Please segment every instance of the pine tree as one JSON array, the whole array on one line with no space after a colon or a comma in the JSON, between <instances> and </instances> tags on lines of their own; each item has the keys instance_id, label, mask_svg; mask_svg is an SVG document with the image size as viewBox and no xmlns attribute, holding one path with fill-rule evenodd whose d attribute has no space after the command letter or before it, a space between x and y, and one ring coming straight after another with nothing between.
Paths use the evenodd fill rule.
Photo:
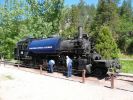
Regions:
<instances>
[{"instance_id":1,"label":"pine tree","mask_svg":"<svg viewBox=\"0 0 133 100\"><path fill-rule=\"evenodd\" d=\"M78 3L79 15L79 26L83 26L84 28L87 18L87 11L86 7L85 2L84 0L80 0L79 5Z\"/></svg>"},{"instance_id":2,"label":"pine tree","mask_svg":"<svg viewBox=\"0 0 133 100\"><path fill-rule=\"evenodd\" d=\"M77 27L79 26L79 14L80 14L79 8L76 5L72 5L72 6L69 12L68 12L68 15L66 21L67 21L66 25L68 26L66 28L65 30L63 30L63 33L62 33L63 37L65 37L65 38L70 38L71 37L71 38L74 37L75 33L77 32ZM68 25L67 24L68 24Z\"/></svg>"},{"instance_id":3,"label":"pine tree","mask_svg":"<svg viewBox=\"0 0 133 100\"><path fill-rule=\"evenodd\" d=\"M85 17L87 17L84 28L85 28L85 32L86 32L90 33L91 29L91 24L93 23L95 15L96 15L96 9L95 5L87 5L86 8L87 12L87 16Z\"/></svg>"},{"instance_id":4,"label":"pine tree","mask_svg":"<svg viewBox=\"0 0 133 100\"><path fill-rule=\"evenodd\" d=\"M117 25L119 25L119 21L118 10L116 2L111 0L99 0L98 6L95 18L91 28L92 28L93 31L96 31L98 29L99 31L99 29L102 25L106 25L110 27L111 31L113 31L113 33L116 31L119 26Z\"/></svg>"},{"instance_id":5,"label":"pine tree","mask_svg":"<svg viewBox=\"0 0 133 100\"><path fill-rule=\"evenodd\" d=\"M131 0L124 0L122 4L122 5L119 10L120 18L120 29L118 30L119 34L119 38L120 37L118 41L118 45L121 50L123 53L127 53L133 48L132 45L133 41L133 37L129 34L133 32L133 18L132 20L133 16L133 13L131 4ZM129 49L130 47L130 50Z\"/></svg>"},{"instance_id":6,"label":"pine tree","mask_svg":"<svg viewBox=\"0 0 133 100\"><path fill-rule=\"evenodd\" d=\"M117 10L117 5L115 1L109 0L99 0L99 2L95 18L94 17L94 22L92 24L91 29L94 34L93 35L94 38L96 42L96 50L100 53L106 58L110 58L115 57L115 53L117 58L117 47L115 43L116 39L117 41L118 35L116 33L117 29L118 31L119 25L119 18ZM108 50L107 52L105 51L110 49L111 50L113 51L109 51L112 52L113 52L113 53L109 54ZM105 28L100 26L108 26L109 28L109 29L105 27ZM106 35L105 38L102 34ZM110 42L113 41L113 43ZM112 54L114 53L114 55Z\"/></svg>"},{"instance_id":7,"label":"pine tree","mask_svg":"<svg viewBox=\"0 0 133 100\"><path fill-rule=\"evenodd\" d=\"M132 4L131 0L124 0L121 7L120 8L120 16L127 21L133 21L132 19L133 15L132 10L132 5L130 4Z\"/></svg>"},{"instance_id":8,"label":"pine tree","mask_svg":"<svg viewBox=\"0 0 133 100\"><path fill-rule=\"evenodd\" d=\"M100 29L100 30L97 35L99 36L97 36L98 38L96 42L96 48L97 52L99 52L104 58L108 59L113 58L117 58L118 56L119 51L116 44L114 39L113 38L111 31L110 31L108 26L102 26Z\"/></svg>"}]
</instances>

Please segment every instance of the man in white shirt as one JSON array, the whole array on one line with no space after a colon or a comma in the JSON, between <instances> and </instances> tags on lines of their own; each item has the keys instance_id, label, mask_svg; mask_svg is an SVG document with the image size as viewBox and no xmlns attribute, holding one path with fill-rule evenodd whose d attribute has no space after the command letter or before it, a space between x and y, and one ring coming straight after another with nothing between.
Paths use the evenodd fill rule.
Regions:
<instances>
[{"instance_id":1,"label":"man in white shirt","mask_svg":"<svg viewBox=\"0 0 133 100\"><path fill-rule=\"evenodd\" d=\"M67 69L67 77L71 77L72 73L72 60L67 56L66 55L66 59Z\"/></svg>"}]
</instances>

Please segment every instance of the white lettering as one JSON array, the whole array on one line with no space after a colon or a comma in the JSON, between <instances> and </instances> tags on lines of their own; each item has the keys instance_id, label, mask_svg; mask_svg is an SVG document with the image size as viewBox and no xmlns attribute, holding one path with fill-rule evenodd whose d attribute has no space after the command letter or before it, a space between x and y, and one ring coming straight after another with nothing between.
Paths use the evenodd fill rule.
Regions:
<instances>
[{"instance_id":1,"label":"white lettering","mask_svg":"<svg viewBox=\"0 0 133 100\"><path fill-rule=\"evenodd\" d=\"M46 46L42 47L35 47L29 48L30 50L37 49L43 49L54 48L51 46Z\"/></svg>"}]
</instances>

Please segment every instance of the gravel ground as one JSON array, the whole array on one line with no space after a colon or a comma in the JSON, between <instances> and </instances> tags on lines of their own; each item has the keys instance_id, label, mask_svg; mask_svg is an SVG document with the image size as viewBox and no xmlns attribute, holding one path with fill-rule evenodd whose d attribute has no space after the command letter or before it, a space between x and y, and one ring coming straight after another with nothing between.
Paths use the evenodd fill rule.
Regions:
<instances>
[{"instance_id":1,"label":"gravel ground","mask_svg":"<svg viewBox=\"0 0 133 100\"><path fill-rule=\"evenodd\" d=\"M47 76L43 74L43 75L28 72L21 70L16 69L18 68L8 68L9 65L5 67L2 64L0 67L0 100L133 100L133 84L130 84L130 85L124 82L119 86L123 86L131 88L129 89L120 89L116 88L114 89L106 88L108 87L108 83L105 82L103 83L107 85L99 85L86 82L85 84L81 83L78 81L70 81L71 79L70 77L70 80L59 78Z\"/></svg>"}]
</instances>

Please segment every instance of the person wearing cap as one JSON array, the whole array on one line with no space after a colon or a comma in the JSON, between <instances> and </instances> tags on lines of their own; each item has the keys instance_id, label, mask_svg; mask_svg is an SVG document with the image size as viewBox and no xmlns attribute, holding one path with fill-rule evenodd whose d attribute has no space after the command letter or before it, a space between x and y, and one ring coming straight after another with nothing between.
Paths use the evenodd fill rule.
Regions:
<instances>
[{"instance_id":1,"label":"person wearing cap","mask_svg":"<svg viewBox=\"0 0 133 100\"><path fill-rule=\"evenodd\" d=\"M48 66L48 71L49 73L53 73L53 68L55 64L55 61L51 59L50 61L49 59Z\"/></svg>"},{"instance_id":2,"label":"person wearing cap","mask_svg":"<svg viewBox=\"0 0 133 100\"><path fill-rule=\"evenodd\" d=\"M66 55L66 59L67 69L67 77L71 77L72 73L72 60L67 56Z\"/></svg>"}]
</instances>

